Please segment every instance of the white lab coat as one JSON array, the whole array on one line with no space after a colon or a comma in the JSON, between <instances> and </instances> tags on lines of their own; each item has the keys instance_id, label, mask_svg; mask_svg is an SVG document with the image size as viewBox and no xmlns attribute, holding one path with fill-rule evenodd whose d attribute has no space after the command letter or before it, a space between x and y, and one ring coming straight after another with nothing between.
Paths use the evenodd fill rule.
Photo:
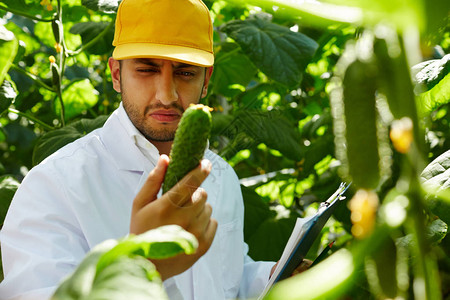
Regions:
<instances>
[{"instance_id":1,"label":"white lab coat","mask_svg":"<svg viewBox=\"0 0 450 300\"><path fill-rule=\"evenodd\" d=\"M93 132L59 150L29 172L18 189L9 209L0 237L5 278L0 284L0 299L48 299L62 279L70 274L91 248L107 239L124 237L128 234L132 202L150 171L154 168L158 154L156 148L150 149L145 156L136 143L136 131L121 105L105 123L104 127ZM212 171L202 186L208 193L208 202L213 206L213 217L218 220L218 229L212 245L208 252L187 271L163 282L171 299L199 299L212 300L254 297L260 293L267 281L273 262L254 262L246 255L248 248L243 239L243 203L238 178L230 166L217 155L208 150L204 155L213 163Z\"/></svg>"}]
</instances>

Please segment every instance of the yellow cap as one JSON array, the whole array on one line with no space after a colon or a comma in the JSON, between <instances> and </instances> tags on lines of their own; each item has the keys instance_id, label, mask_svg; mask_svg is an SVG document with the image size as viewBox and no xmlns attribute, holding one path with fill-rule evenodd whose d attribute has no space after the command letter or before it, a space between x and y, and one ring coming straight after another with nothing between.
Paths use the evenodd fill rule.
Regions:
<instances>
[{"instance_id":1,"label":"yellow cap","mask_svg":"<svg viewBox=\"0 0 450 300\"><path fill-rule=\"evenodd\" d=\"M205 67L212 66L214 62L213 45L213 30L212 21L207 6L200 0L122 0L117 12L115 32L113 44L115 48L112 57L117 60L135 58L152 58L167 59Z\"/></svg>"}]
</instances>

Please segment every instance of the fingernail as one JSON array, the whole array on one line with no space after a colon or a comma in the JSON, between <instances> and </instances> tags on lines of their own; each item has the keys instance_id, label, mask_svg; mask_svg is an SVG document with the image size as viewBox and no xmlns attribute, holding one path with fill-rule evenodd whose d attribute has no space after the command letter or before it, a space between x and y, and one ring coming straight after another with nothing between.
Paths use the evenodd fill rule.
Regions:
<instances>
[{"instance_id":1,"label":"fingernail","mask_svg":"<svg viewBox=\"0 0 450 300\"><path fill-rule=\"evenodd\" d=\"M212 165L210 161L206 159L203 159L201 162L201 166L202 170L207 170L208 172L211 171L212 167Z\"/></svg>"},{"instance_id":2,"label":"fingernail","mask_svg":"<svg viewBox=\"0 0 450 300\"><path fill-rule=\"evenodd\" d=\"M196 189L198 190L195 190L192 196L192 201L195 202L199 201L201 198L203 191L203 189L199 188Z\"/></svg>"}]
</instances>

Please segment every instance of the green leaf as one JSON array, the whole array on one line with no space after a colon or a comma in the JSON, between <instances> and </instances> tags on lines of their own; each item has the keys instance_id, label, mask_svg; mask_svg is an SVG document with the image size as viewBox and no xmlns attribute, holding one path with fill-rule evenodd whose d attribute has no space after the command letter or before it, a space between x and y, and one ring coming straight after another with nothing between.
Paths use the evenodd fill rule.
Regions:
<instances>
[{"instance_id":1,"label":"green leaf","mask_svg":"<svg viewBox=\"0 0 450 300\"><path fill-rule=\"evenodd\" d=\"M111 14L116 13L120 2L120 0L82 0L82 5L86 7L95 11Z\"/></svg>"},{"instance_id":2,"label":"green leaf","mask_svg":"<svg viewBox=\"0 0 450 300\"><path fill-rule=\"evenodd\" d=\"M82 119L66 126L60 129L54 130L47 133L38 139L34 148L33 153L33 165L37 165L39 163L47 157L59 149L67 144L72 142L85 135L93 130L98 128L102 126L106 120L108 116L101 115L95 119Z\"/></svg>"},{"instance_id":3,"label":"green leaf","mask_svg":"<svg viewBox=\"0 0 450 300\"><path fill-rule=\"evenodd\" d=\"M249 246L249 254L253 259L257 261L261 260L266 261L278 261L287 242L294 226L296 221L296 216L286 218L270 218L261 223L261 224L247 242ZM270 239L266 238L270 236Z\"/></svg>"},{"instance_id":4,"label":"green leaf","mask_svg":"<svg viewBox=\"0 0 450 300\"><path fill-rule=\"evenodd\" d=\"M97 104L98 100L98 92L87 78L74 83L68 87L64 89L62 93L62 97L64 102L65 110L65 118L69 119L73 117L77 116L87 109L92 107ZM55 105L55 111L59 116L61 107L60 102L56 100Z\"/></svg>"},{"instance_id":5,"label":"green leaf","mask_svg":"<svg viewBox=\"0 0 450 300\"><path fill-rule=\"evenodd\" d=\"M81 299L87 296L91 292L94 280L96 276L97 264L102 255L113 248L118 242L114 240L107 240L96 246L85 256L83 260L72 274L61 283L53 295L52 300L70 300Z\"/></svg>"},{"instance_id":6,"label":"green leaf","mask_svg":"<svg viewBox=\"0 0 450 300\"><path fill-rule=\"evenodd\" d=\"M19 45L17 40L12 32L7 30L3 25L0 25L0 83L2 83L17 53Z\"/></svg>"},{"instance_id":7,"label":"green leaf","mask_svg":"<svg viewBox=\"0 0 450 300\"><path fill-rule=\"evenodd\" d=\"M255 18L251 19L230 21L221 29L237 42L257 67L269 77L289 87L295 87L299 85L302 79L304 69L311 60L318 46L316 42L302 33L294 32L285 27L275 24L269 22L260 18Z\"/></svg>"},{"instance_id":8,"label":"green leaf","mask_svg":"<svg viewBox=\"0 0 450 300\"><path fill-rule=\"evenodd\" d=\"M97 271L100 272L105 268L113 261L119 257L125 255L140 255L146 258L157 259L163 259L174 256L181 253L191 254L194 253L198 246L198 243L195 237L191 234L185 231L181 227L174 225L167 225L159 228L155 230L151 230L138 236L131 236L123 240L106 254L102 256L97 265Z\"/></svg>"},{"instance_id":9,"label":"green leaf","mask_svg":"<svg viewBox=\"0 0 450 300\"><path fill-rule=\"evenodd\" d=\"M239 131L244 131L246 134L259 143L263 143L271 148L279 151L288 158L296 161L300 161L303 155L303 151L300 145L300 134L296 128L291 123L288 119L283 116L282 112L274 110L270 111L264 111L249 110L245 111L241 111L237 116L236 124Z\"/></svg>"},{"instance_id":10,"label":"green leaf","mask_svg":"<svg viewBox=\"0 0 450 300\"><path fill-rule=\"evenodd\" d=\"M249 83L256 73L257 70L249 59L240 50L239 46L234 43L226 43L221 46L221 50L216 53L213 76L211 80L214 92L225 96L232 97L242 91L231 86L234 84L239 84L245 88Z\"/></svg>"},{"instance_id":11,"label":"green leaf","mask_svg":"<svg viewBox=\"0 0 450 300\"><path fill-rule=\"evenodd\" d=\"M176 225L169 225L160 227L137 236L133 235L118 241L114 240L108 240L98 245L88 253L72 275L65 279L53 295L53 300L98 299L118 300L125 299L168 299L162 284L160 276L153 264L147 258L165 258L174 256L180 253L193 254L198 246L196 238L191 234Z\"/></svg>"},{"instance_id":12,"label":"green leaf","mask_svg":"<svg viewBox=\"0 0 450 300\"><path fill-rule=\"evenodd\" d=\"M258 229L261 224L269 218L274 216L274 212L270 210L269 205L264 201L263 201L261 196L252 189L241 185L242 194L244 201L245 208L244 223L244 240L247 242L251 237Z\"/></svg>"},{"instance_id":13,"label":"green leaf","mask_svg":"<svg viewBox=\"0 0 450 300\"><path fill-rule=\"evenodd\" d=\"M235 114L234 118L225 117L221 118L222 123L220 126L222 130L218 132L217 125L214 132L219 135L229 137L231 141L224 150L223 148L221 155L231 157L241 150L246 149L257 143L263 143L271 148L279 151L288 158L297 161L301 160L303 151L299 143L300 139L300 135L297 129L280 111L242 110ZM228 121L227 125L223 124Z\"/></svg>"},{"instance_id":14,"label":"green leaf","mask_svg":"<svg viewBox=\"0 0 450 300\"><path fill-rule=\"evenodd\" d=\"M17 94L12 85L10 81L6 80L4 80L2 84L0 86L0 114L7 110L14 100L16 98Z\"/></svg>"},{"instance_id":15,"label":"green leaf","mask_svg":"<svg viewBox=\"0 0 450 300\"><path fill-rule=\"evenodd\" d=\"M434 60L429 60L418 64L412 67L413 72L416 72L415 77L417 83L426 85L428 90L432 88L443 78L449 73L450 69L450 54L446 54L442 59Z\"/></svg>"},{"instance_id":16,"label":"green leaf","mask_svg":"<svg viewBox=\"0 0 450 300\"><path fill-rule=\"evenodd\" d=\"M447 224L450 224L450 200L440 197L440 193L448 191L450 187L450 151L447 151L431 162L424 170L421 175L423 181L423 185L427 187L428 191L433 191L427 196L426 203L431 212L436 215Z\"/></svg>"},{"instance_id":17,"label":"green leaf","mask_svg":"<svg viewBox=\"0 0 450 300\"><path fill-rule=\"evenodd\" d=\"M71 27L70 33L75 34L79 34L81 37L83 45L85 45L102 33L106 29L110 23L108 22L86 22L84 23L78 23ZM101 55L109 53L113 49L112 42L114 35L114 29L110 28L106 34L103 37L96 41L95 45L85 50L90 54Z\"/></svg>"},{"instance_id":18,"label":"green leaf","mask_svg":"<svg viewBox=\"0 0 450 300\"><path fill-rule=\"evenodd\" d=\"M450 102L450 74L447 74L444 78L437 83L432 89L419 95L419 101L421 105L420 107L426 111L426 112L430 112L442 104L446 104Z\"/></svg>"},{"instance_id":19,"label":"green leaf","mask_svg":"<svg viewBox=\"0 0 450 300\"><path fill-rule=\"evenodd\" d=\"M436 219L431 222L427 228L427 236L429 239L431 243L439 243L446 237L448 230L448 226L445 222L440 219Z\"/></svg>"},{"instance_id":20,"label":"green leaf","mask_svg":"<svg viewBox=\"0 0 450 300\"><path fill-rule=\"evenodd\" d=\"M16 179L11 176L6 175L0 177L0 228L2 227L4 220L12 199L14 195L20 184Z\"/></svg>"},{"instance_id":21,"label":"green leaf","mask_svg":"<svg viewBox=\"0 0 450 300\"><path fill-rule=\"evenodd\" d=\"M107 268L97 275L93 284L93 288L88 297L90 299L108 299L112 300L129 299L143 299L141 300L159 299L163 300L168 298L159 275L154 266L149 260L139 256L131 258L122 256L113 261Z\"/></svg>"}]
</instances>

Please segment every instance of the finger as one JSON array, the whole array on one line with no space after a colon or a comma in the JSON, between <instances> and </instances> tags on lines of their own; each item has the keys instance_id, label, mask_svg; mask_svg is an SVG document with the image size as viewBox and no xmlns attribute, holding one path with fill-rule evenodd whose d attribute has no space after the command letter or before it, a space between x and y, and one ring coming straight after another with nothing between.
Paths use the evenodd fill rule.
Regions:
<instances>
[{"instance_id":1,"label":"finger","mask_svg":"<svg viewBox=\"0 0 450 300\"><path fill-rule=\"evenodd\" d=\"M203 254L207 252L207 251L210 247L214 239L218 224L216 220L212 218L211 218L209 223L208 224L204 237L199 246L196 253L199 254Z\"/></svg>"},{"instance_id":2,"label":"finger","mask_svg":"<svg viewBox=\"0 0 450 300\"><path fill-rule=\"evenodd\" d=\"M308 270L312 263L312 261L307 259L304 259L300 264L294 271L292 274L293 275L295 275L303 272L307 270Z\"/></svg>"},{"instance_id":3,"label":"finger","mask_svg":"<svg viewBox=\"0 0 450 300\"><path fill-rule=\"evenodd\" d=\"M203 159L198 167L189 172L186 176L179 181L174 187L165 194L167 198L174 204L178 206L190 205L192 203L191 199L194 193L197 189L210 173L212 166L209 160Z\"/></svg>"},{"instance_id":4,"label":"finger","mask_svg":"<svg viewBox=\"0 0 450 300\"><path fill-rule=\"evenodd\" d=\"M207 204L203 206L203 207L199 214L197 216L195 220L188 229L188 231L192 233L198 238L202 238L202 237L205 233L206 232L210 222L210 220L212 213L212 209L211 205Z\"/></svg>"},{"instance_id":5,"label":"finger","mask_svg":"<svg viewBox=\"0 0 450 300\"><path fill-rule=\"evenodd\" d=\"M167 168L169 161L168 156L164 154L160 156L156 166L149 174L144 184L141 189L138 193L133 203L133 210L139 210L146 205L151 202L155 200L162 184Z\"/></svg>"}]
</instances>

